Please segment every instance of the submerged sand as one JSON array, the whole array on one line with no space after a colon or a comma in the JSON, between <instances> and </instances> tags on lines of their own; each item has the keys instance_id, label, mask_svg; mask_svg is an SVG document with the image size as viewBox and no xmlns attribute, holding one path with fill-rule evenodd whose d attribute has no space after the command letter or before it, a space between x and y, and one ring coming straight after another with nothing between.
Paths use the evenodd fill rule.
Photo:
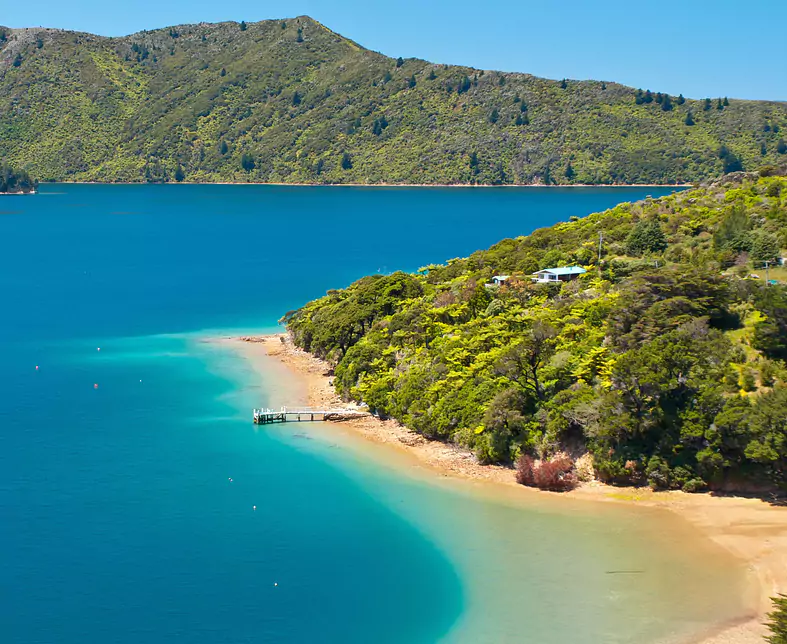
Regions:
<instances>
[{"instance_id":1,"label":"submerged sand","mask_svg":"<svg viewBox=\"0 0 787 644\"><path fill-rule=\"evenodd\" d=\"M525 488L516 484L512 468L493 465L481 465L470 451L451 445L426 439L391 420L383 421L371 416L337 423L337 427L407 455L437 475L485 485L485 492L507 498L513 495L536 495L541 499L570 499L628 504L666 509L678 515L746 565L748 588L744 603L751 608L746 616L732 624L727 621L699 641L705 644L761 643L767 631L763 623L771 606L771 597L787 589L787 508L775 506L760 499L675 492L655 492L640 488L616 488L596 483L586 484L574 491L562 495ZM261 374L276 368L281 378L291 378L290 386L284 388L291 398L283 402L330 409L349 407L334 392L326 363L294 347L284 334L218 339L239 353Z\"/></svg>"}]
</instances>

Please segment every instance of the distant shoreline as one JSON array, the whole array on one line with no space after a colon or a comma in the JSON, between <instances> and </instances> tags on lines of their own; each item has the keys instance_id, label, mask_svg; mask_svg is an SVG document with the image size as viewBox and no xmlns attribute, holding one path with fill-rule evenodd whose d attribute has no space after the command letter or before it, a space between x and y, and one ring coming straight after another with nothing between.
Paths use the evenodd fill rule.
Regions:
<instances>
[{"instance_id":1,"label":"distant shoreline","mask_svg":"<svg viewBox=\"0 0 787 644\"><path fill-rule=\"evenodd\" d=\"M384 421L371 416L356 420L332 422L365 440L409 455L438 475L486 485L491 493L503 498L510 494L537 495L557 501L564 496L592 502L608 502L667 509L681 517L737 559L746 563L748 568L746 602L751 611L741 619L720 622L692 641L692 644L761 644L766 633L764 623L771 608L770 598L787 589L787 560L782 556L787 550L787 509L771 505L761 499L740 497L717 497L710 494L690 494L678 491L654 492L647 488L618 488L595 482L584 484L574 491L562 494L526 488L515 482L513 468L497 465L481 465L469 450L437 441L431 441L391 420ZM293 346L286 334L214 338L206 341L221 344L243 356L260 375L277 361L300 382L309 405L330 408L351 406L339 399L332 386L327 363Z\"/></svg>"},{"instance_id":2,"label":"distant shoreline","mask_svg":"<svg viewBox=\"0 0 787 644\"><path fill-rule=\"evenodd\" d=\"M693 187L693 183L671 184L525 184L461 184L457 183L449 184L376 183L295 183L273 182L234 182L230 181L208 182L110 182L88 181L57 181L55 182L42 182L42 185L59 185L63 184L78 185L182 185L221 185L244 186L310 187L350 187L421 188L562 188L684 188Z\"/></svg>"}]
</instances>

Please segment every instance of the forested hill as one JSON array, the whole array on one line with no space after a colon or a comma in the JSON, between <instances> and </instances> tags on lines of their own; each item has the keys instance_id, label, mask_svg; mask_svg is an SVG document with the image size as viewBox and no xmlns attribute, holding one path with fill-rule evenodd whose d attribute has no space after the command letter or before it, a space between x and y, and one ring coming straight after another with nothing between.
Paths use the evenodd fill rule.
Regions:
<instances>
[{"instance_id":1,"label":"forested hill","mask_svg":"<svg viewBox=\"0 0 787 644\"><path fill-rule=\"evenodd\" d=\"M47 29L0 29L0 156L46 180L323 182L328 183L663 183L696 181L728 171L787 160L787 104L716 98L689 100L607 82L546 80L523 74L491 72L409 59L393 59L363 48L307 17L278 21L186 25L115 38Z\"/></svg>"},{"instance_id":2,"label":"forested hill","mask_svg":"<svg viewBox=\"0 0 787 644\"><path fill-rule=\"evenodd\" d=\"M284 317L295 344L334 363L337 392L430 437L456 442L474 449L482 461L518 462L520 481L545 487L567 486L592 467L585 456L579 469L568 455L591 454L596 475L606 481L698 490L710 486L757 487L787 484L787 268L776 266L787 245L787 177L766 169L761 176L739 172L707 185L655 200L622 204L610 210L502 242L467 258L422 268L418 274L371 275ZM588 270L579 279L561 284L535 284L529 277L535 270L579 264ZM500 274L511 276L499 287L491 279ZM599 234L603 233L602 264L598 263Z\"/></svg>"}]
</instances>

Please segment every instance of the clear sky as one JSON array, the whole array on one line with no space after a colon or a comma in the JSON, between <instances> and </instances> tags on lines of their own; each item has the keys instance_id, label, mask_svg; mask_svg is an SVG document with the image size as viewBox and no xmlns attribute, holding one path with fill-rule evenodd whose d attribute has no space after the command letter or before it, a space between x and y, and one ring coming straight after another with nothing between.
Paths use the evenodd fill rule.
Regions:
<instances>
[{"instance_id":1,"label":"clear sky","mask_svg":"<svg viewBox=\"0 0 787 644\"><path fill-rule=\"evenodd\" d=\"M0 23L10 27L43 26L87 31L104 35L124 35L136 31L193 22L232 20L252 21L308 15L368 48L393 56L416 57L440 63L462 64L485 69L526 72L545 77L606 80L695 98L722 96L758 99L787 100L787 0L715 0L711 2L679 0L447 0L139 0L124 2L109 0L39 0L33 4L1 0Z\"/></svg>"}]
</instances>

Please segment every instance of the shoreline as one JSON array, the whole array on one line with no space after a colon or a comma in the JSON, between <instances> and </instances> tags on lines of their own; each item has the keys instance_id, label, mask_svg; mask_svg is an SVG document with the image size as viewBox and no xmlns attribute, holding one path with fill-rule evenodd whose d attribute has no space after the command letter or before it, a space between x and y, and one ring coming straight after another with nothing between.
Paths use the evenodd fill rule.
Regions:
<instances>
[{"instance_id":1,"label":"shoreline","mask_svg":"<svg viewBox=\"0 0 787 644\"><path fill-rule=\"evenodd\" d=\"M647 488L618 488L595 482L585 484L568 493L547 492L521 486L514 481L514 468L497 465L480 465L469 450L425 438L391 420L383 421L371 415L360 419L331 422L359 438L407 454L433 475L483 484L493 496L506 497L519 493L546 500L566 498L592 502L612 503L668 510L684 520L746 567L746 593L743 604L750 609L744 617L720 623L709 629L691 644L761 644L767 632L764 622L772 607L770 598L787 589L787 508L773 506L759 499L705 494L688 494L678 491L654 492ZM339 399L332 387L327 363L293 346L285 334L212 338L243 356L259 371L276 362L301 386L303 400L293 401L326 408L345 408L354 406Z\"/></svg>"},{"instance_id":2,"label":"shoreline","mask_svg":"<svg viewBox=\"0 0 787 644\"><path fill-rule=\"evenodd\" d=\"M270 182L201 181L165 182L112 182L90 181L58 181L47 182L43 185L102 185L106 186L115 185L214 185L249 186L304 187L356 187L415 188L691 188L696 184L690 183L668 184L539 184L474 184L452 183L441 184L437 183L422 184L412 183L300 183Z\"/></svg>"}]
</instances>

